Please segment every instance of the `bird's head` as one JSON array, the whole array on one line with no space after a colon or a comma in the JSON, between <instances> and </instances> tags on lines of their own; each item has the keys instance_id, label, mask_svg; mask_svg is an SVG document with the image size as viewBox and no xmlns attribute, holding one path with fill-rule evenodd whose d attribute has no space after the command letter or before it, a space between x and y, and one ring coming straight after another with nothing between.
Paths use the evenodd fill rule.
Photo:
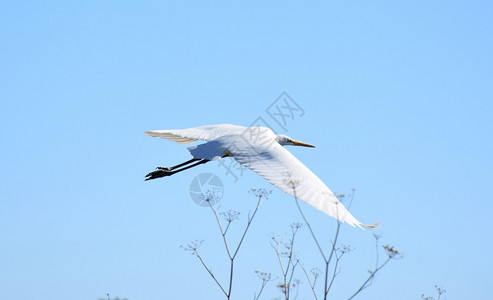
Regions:
<instances>
[{"instance_id":1,"label":"bird's head","mask_svg":"<svg viewBox=\"0 0 493 300\"><path fill-rule=\"evenodd\" d=\"M316 146L307 143L296 140L293 139L285 135L279 134L276 135L276 140L279 144L283 146L290 145L296 146L313 147L313 148Z\"/></svg>"}]
</instances>

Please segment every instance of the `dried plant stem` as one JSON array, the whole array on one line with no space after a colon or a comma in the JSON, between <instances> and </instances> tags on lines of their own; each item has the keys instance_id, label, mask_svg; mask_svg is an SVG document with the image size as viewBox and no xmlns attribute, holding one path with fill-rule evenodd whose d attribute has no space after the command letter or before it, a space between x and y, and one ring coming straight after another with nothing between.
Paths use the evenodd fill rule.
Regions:
<instances>
[{"instance_id":1,"label":"dried plant stem","mask_svg":"<svg viewBox=\"0 0 493 300\"><path fill-rule=\"evenodd\" d=\"M380 266L371 271L369 276L366 280L353 295L348 298L348 300L350 300L352 299L363 290L372 284L371 283L371 282L377 272L383 268L383 267L393 258L389 256Z\"/></svg>"},{"instance_id":2,"label":"dried plant stem","mask_svg":"<svg viewBox=\"0 0 493 300\"><path fill-rule=\"evenodd\" d=\"M308 273L303 265L303 264L300 263L301 268L306 276L307 279L310 287L312 291L313 295L316 300L318 300L318 297L315 290L316 281L318 277L319 276L315 276L314 279L313 284Z\"/></svg>"},{"instance_id":3,"label":"dried plant stem","mask_svg":"<svg viewBox=\"0 0 493 300\"><path fill-rule=\"evenodd\" d=\"M341 222L337 221L337 226L334 239L329 257L327 258L311 226L304 214L299 203L296 193L296 189L293 187L294 198L298 209L314 240L324 261L325 265L324 280L324 295L323 299L326 300L328 293L337 274L336 269L338 264L336 264L333 274L329 285L329 266L332 259L337 250L336 246L339 235L340 230Z\"/></svg>"},{"instance_id":4,"label":"dried plant stem","mask_svg":"<svg viewBox=\"0 0 493 300\"><path fill-rule=\"evenodd\" d=\"M255 271L260 279L262 279L262 284L258 294L254 294L254 300L258 300L264 289L266 285L271 279L271 275L270 273Z\"/></svg>"},{"instance_id":5,"label":"dried plant stem","mask_svg":"<svg viewBox=\"0 0 493 300\"><path fill-rule=\"evenodd\" d=\"M345 252L350 250L344 249L340 255L336 254L338 250L336 246L340 231L341 222L337 220L337 225L333 242L328 258L326 256L320 245L316 236L310 224L304 214L298 200L295 187L293 187L293 193L297 207L314 240L325 263L324 282L324 295L323 299L326 300L329 292L333 285L335 279L339 272L338 271L339 262ZM378 236L374 235L376 239L376 260L375 269L371 271L369 276L349 299L351 300L363 290L369 286L374 278L376 273L380 270L393 258L400 253L390 247L386 249L389 255L387 259L379 266ZM335 256L336 259L330 281L329 280L329 266ZM314 287L311 283L307 272L303 269L309 282L316 299L318 299L315 292ZM349 202L352 203L354 195L354 189Z\"/></svg>"},{"instance_id":6,"label":"dried plant stem","mask_svg":"<svg viewBox=\"0 0 493 300\"><path fill-rule=\"evenodd\" d=\"M353 298L366 288L370 286L377 272L381 270L391 259L396 259L394 258L402 257L402 254L391 246L385 245L383 247L387 253L387 259L380 265L378 265L379 253L379 246L378 248L379 240L380 236L374 234L374 235L376 242L376 253L377 251L376 260L376 264L374 270L368 272L371 274L369 276L363 283L355 293L347 299L349 300L353 299Z\"/></svg>"},{"instance_id":7,"label":"dried plant stem","mask_svg":"<svg viewBox=\"0 0 493 300\"><path fill-rule=\"evenodd\" d=\"M259 196L258 197L258 201L253 213L251 216L249 214L248 218L247 225L240 240L235 252L232 258L234 259L238 253L239 250L243 242L247 232L248 231L253 220L261 204L263 195Z\"/></svg>"},{"instance_id":8,"label":"dried plant stem","mask_svg":"<svg viewBox=\"0 0 493 300\"><path fill-rule=\"evenodd\" d=\"M325 262L327 260L323 251L314 233L310 224L307 220L299 204L298 199L296 195L296 191L294 189L294 194L295 202L305 223L308 227L311 234L322 256Z\"/></svg>"},{"instance_id":9,"label":"dried plant stem","mask_svg":"<svg viewBox=\"0 0 493 300\"><path fill-rule=\"evenodd\" d=\"M339 272L337 271L340 259L341 259L344 254L344 252L343 251L340 255L334 254L336 255L336 259L331 280L327 289L326 290L328 294L328 290L329 292L331 288L337 275Z\"/></svg>"},{"instance_id":10,"label":"dried plant stem","mask_svg":"<svg viewBox=\"0 0 493 300\"><path fill-rule=\"evenodd\" d=\"M226 227L223 226L218 213L211 203L211 201L207 200L210 208L214 215L219 228L228 257L230 261L229 276L229 282L227 291L223 286L218 280L212 271L208 266L200 255L197 249L192 247L192 249L200 261L203 266L219 287L226 297L227 299L231 298L233 284L234 272L234 267L235 259L243 242L253 220L262 202L266 195L266 193L261 193L257 195L258 200L257 204L251 216L249 214L246 227L244 231L238 244L233 253L230 249L230 246L226 235L233 219L227 219L228 223ZM262 291L265 286L267 282L263 282Z\"/></svg>"},{"instance_id":11,"label":"dried plant stem","mask_svg":"<svg viewBox=\"0 0 493 300\"><path fill-rule=\"evenodd\" d=\"M254 299L256 300L260 299L260 295L261 295L267 283L267 281L263 281L261 287L261 288L258 294L256 295L254 295Z\"/></svg>"},{"instance_id":12,"label":"dried plant stem","mask_svg":"<svg viewBox=\"0 0 493 300\"><path fill-rule=\"evenodd\" d=\"M332 248L329 257L329 259L325 261L325 270L324 295L324 299L327 299L327 296L330 289L335 278L337 265L334 268L334 272L329 286L328 283L328 269L333 256L335 254L336 250L336 245L339 235L340 230L341 222L337 221L337 226L334 240L332 243Z\"/></svg>"},{"instance_id":13,"label":"dried plant stem","mask_svg":"<svg viewBox=\"0 0 493 300\"><path fill-rule=\"evenodd\" d=\"M292 230L292 234L289 243L284 244L279 240L274 237L271 239L276 243L274 244L271 243L272 248L275 250L282 273L283 277L283 282L277 286L281 288L286 300L290 299L290 289L292 285L293 278L296 268L300 261L294 257L294 248L295 238L299 228L300 228L302 224L296 223L291 226ZM288 250L285 253L280 250L281 244ZM284 256L288 258L285 266L282 257Z\"/></svg>"},{"instance_id":14,"label":"dried plant stem","mask_svg":"<svg viewBox=\"0 0 493 300\"><path fill-rule=\"evenodd\" d=\"M213 279L225 295L229 300L228 294L221 284L217 279L214 274L207 265L202 258L197 250L194 250L195 255L197 256L204 267L208 272L209 274Z\"/></svg>"}]
</instances>

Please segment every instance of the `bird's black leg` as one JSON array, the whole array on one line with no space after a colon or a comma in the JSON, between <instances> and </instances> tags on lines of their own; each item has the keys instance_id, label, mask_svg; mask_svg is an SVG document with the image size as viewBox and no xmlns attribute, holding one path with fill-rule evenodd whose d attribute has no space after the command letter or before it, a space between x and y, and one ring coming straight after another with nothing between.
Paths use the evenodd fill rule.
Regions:
<instances>
[{"instance_id":1,"label":"bird's black leg","mask_svg":"<svg viewBox=\"0 0 493 300\"><path fill-rule=\"evenodd\" d=\"M183 163L176 165L172 167L158 167L155 169L160 170L167 171L171 171L175 169L186 165L196 161L201 160L197 158L193 158Z\"/></svg>"},{"instance_id":2,"label":"bird's black leg","mask_svg":"<svg viewBox=\"0 0 493 300\"><path fill-rule=\"evenodd\" d=\"M195 159L195 158L183 163L170 168L166 168L158 167L156 171L150 172L150 173L146 175L146 181L154 179L172 175L174 174L185 170L196 166L202 164L209 162L211 160L205 159ZM175 169L188 164L198 160L198 162L180 169L176 170Z\"/></svg>"}]
</instances>

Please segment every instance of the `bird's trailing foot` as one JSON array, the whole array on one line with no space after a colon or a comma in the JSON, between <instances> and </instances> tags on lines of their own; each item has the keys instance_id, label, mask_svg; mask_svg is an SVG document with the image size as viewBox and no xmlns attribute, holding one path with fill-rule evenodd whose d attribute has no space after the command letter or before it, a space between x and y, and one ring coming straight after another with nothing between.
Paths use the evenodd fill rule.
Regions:
<instances>
[{"instance_id":1,"label":"bird's trailing foot","mask_svg":"<svg viewBox=\"0 0 493 300\"><path fill-rule=\"evenodd\" d=\"M168 171L168 172L172 171L172 169L168 167L156 167L156 170Z\"/></svg>"},{"instance_id":2,"label":"bird's trailing foot","mask_svg":"<svg viewBox=\"0 0 493 300\"><path fill-rule=\"evenodd\" d=\"M146 181L154 179L172 175L177 173L202 164L209 162L210 160L206 159L202 159L194 158L190 160L172 167L157 167L156 170L146 175Z\"/></svg>"},{"instance_id":3,"label":"bird's trailing foot","mask_svg":"<svg viewBox=\"0 0 493 300\"><path fill-rule=\"evenodd\" d=\"M156 170L151 172L146 175L145 181L146 181L158 178L169 176L175 173L173 172L172 172L170 168L162 167L157 167Z\"/></svg>"}]
</instances>

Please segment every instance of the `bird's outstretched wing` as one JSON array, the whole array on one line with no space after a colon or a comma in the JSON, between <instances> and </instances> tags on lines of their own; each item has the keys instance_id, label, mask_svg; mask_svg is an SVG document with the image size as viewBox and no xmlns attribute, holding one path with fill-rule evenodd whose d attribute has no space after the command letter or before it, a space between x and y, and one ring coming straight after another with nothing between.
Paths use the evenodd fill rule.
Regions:
<instances>
[{"instance_id":1,"label":"bird's outstretched wing","mask_svg":"<svg viewBox=\"0 0 493 300\"><path fill-rule=\"evenodd\" d=\"M187 129L167 130L154 130L144 132L148 135L152 137L158 137L168 139L177 142L181 144L187 144L199 140L203 140L207 141L214 140L226 135L233 135L240 134L247 129L246 127L233 125L229 124L221 124L219 125L211 125L192 128Z\"/></svg>"},{"instance_id":2,"label":"bird's outstretched wing","mask_svg":"<svg viewBox=\"0 0 493 300\"><path fill-rule=\"evenodd\" d=\"M279 188L283 191L294 196L342 222L345 222L353 226L363 227L373 229L380 224L365 225L352 216L349 212L334 194L317 176L286 149L276 142L267 145L263 145L249 140L240 138L235 140L234 147L228 147L228 149L239 163L262 176L268 181Z\"/></svg>"}]
</instances>

